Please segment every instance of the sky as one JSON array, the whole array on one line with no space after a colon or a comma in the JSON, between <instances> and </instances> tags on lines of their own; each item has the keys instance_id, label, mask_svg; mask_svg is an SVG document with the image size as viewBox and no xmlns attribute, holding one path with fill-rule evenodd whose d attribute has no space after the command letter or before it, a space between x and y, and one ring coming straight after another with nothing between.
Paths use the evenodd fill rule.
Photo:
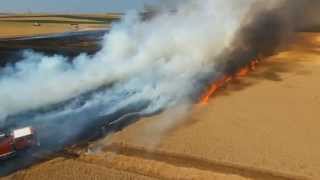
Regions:
<instances>
[{"instance_id":1,"label":"sky","mask_svg":"<svg viewBox=\"0 0 320 180\"><path fill-rule=\"evenodd\" d=\"M135 9L139 9L143 7L144 3L151 3L155 4L160 2L162 0L0 0L0 12L37 12L60 13L92 13L115 12L125 12L129 10Z\"/></svg>"}]
</instances>

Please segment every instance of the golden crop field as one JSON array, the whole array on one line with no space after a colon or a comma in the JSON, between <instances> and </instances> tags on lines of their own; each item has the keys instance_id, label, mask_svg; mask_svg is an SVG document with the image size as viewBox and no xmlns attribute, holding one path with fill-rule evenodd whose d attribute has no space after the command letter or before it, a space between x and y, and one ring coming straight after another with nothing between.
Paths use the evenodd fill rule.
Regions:
<instances>
[{"instance_id":1,"label":"golden crop field","mask_svg":"<svg viewBox=\"0 0 320 180\"><path fill-rule=\"evenodd\" d=\"M29 36L47 34L67 32L72 31L76 31L96 29L101 29L110 28L111 23L120 19L121 14L97 14L87 15L83 14L79 15L62 15L32 14L12 14L8 15L0 15L0 38L5 38L21 36Z\"/></svg>"}]
</instances>

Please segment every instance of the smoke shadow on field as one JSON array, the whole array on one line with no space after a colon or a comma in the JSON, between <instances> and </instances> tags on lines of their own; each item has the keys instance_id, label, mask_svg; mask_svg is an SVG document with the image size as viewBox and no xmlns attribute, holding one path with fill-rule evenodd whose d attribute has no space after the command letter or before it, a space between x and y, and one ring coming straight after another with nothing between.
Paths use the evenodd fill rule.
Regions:
<instances>
[{"instance_id":1,"label":"smoke shadow on field","mask_svg":"<svg viewBox=\"0 0 320 180\"><path fill-rule=\"evenodd\" d=\"M263 79L273 81L283 81L283 77L280 75L283 73L287 73L291 71L296 71L292 68L295 68L292 63L287 62L284 61L280 62L265 62L262 64L260 65L264 66L264 67L251 74L250 77L251 77L258 80Z\"/></svg>"}]
</instances>

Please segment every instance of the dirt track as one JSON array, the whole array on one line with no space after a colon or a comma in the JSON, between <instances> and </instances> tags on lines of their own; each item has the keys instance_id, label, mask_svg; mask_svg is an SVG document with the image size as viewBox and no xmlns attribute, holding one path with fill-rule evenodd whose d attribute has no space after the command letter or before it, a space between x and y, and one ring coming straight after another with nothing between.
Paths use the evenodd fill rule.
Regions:
<instances>
[{"instance_id":1,"label":"dirt track","mask_svg":"<svg viewBox=\"0 0 320 180\"><path fill-rule=\"evenodd\" d=\"M320 34L299 34L288 50L280 53L260 64L257 70L247 77L235 81L217 94L207 106L201 107L197 106L190 115L175 123L165 115L158 116L144 119L122 131L92 145L89 149L96 149L95 153L80 153L80 157L71 158L61 157L35 166L27 170L15 173L5 179L121 179L320 179L320 146L318 142L320 135L319 127L320 111L320 86L319 82L320 72Z\"/></svg>"}]
</instances>

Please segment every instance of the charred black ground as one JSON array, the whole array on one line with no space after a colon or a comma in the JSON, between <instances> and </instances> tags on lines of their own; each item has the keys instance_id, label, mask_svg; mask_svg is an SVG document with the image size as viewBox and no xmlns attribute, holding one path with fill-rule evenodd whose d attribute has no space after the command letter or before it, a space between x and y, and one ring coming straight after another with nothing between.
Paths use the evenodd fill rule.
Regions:
<instances>
[{"instance_id":1,"label":"charred black ground","mask_svg":"<svg viewBox=\"0 0 320 180\"><path fill-rule=\"evenodd\" d=\"M22 38L24 37L16 38L12 38L0 39L0 68L10 63L14 63L24 58L22 56L22 51L28 49L48 55L60 54L68 57L72 58L82 53L94 54L96 52L101 49L100 41L102 40L104 35L108 30L96 30L98 31L93 31L75 32L65 33L54 35L41 36L35 37L30 37Z\"/></svg>"}]
</instances>

